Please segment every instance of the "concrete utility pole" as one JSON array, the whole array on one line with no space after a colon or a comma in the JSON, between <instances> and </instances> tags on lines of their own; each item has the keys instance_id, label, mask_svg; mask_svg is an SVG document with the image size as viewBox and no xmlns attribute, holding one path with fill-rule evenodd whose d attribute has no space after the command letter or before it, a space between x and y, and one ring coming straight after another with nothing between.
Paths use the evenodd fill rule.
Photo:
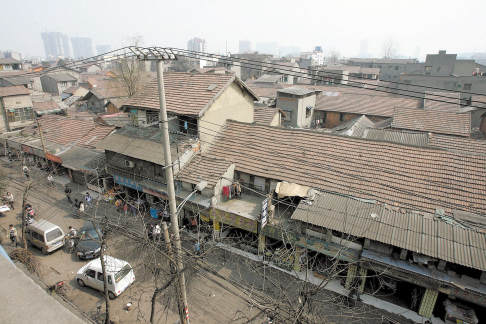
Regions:
<instances>
[{"instance_id":1,"label":"concrete utility pole","mask_svg":"<svg viewBox=\"0 0 486 324\"><path fill-rule=\"evenodd\" d=\"M170 166L172 165L167 112L164 86L163 71L163 60L177 60L176 56L171 50L155 47L150 48L130 47L130 50L141 60L155 60L157 68L158 87L159 93L160 118L161 128L164 151L165 166ZM178 295L181 307L180 312L181 323L185 324L189 323L188 307L184 273L183 274L182 250L179 229L177 208L172 167L165 168L169 202L169 209L175 249L177 273L180 273L179 280L179 291Z\"/></svg>"}]
</instances>

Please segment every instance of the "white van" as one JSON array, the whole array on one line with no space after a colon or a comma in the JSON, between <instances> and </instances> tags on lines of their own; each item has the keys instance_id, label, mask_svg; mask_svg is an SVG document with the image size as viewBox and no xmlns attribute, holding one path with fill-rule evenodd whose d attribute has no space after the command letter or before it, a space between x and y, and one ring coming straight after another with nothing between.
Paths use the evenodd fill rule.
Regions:
<instances>
[{"instance_id":1,"label":"white van","mask_svg":"<svg viewBox=\"0 0 486 324\"><path fill-rule=\"evenodd\" d=\"M33 222L26 227L26 240L29 244L40 248L43 254L47 254L56 250L60 248L64 245L64 238L65 234L60 227L54 224L42 219Z\"/></svg>"},{"instance_id":2,"label":"white van","mask_svg":"<svg viewBox=\"0 0 486 324\"><path fill-rule=\"evenodd\" d=\"M134 282L135 276L132 268L128 262L109 256L104 256L108 287L108 294L110 299L116 298ZM77 272L76 277L78 284L83 287L88 286L104 292L104 282L101 263L101 259L99 258L89 262Z\"/></svg>"}]
</instances>

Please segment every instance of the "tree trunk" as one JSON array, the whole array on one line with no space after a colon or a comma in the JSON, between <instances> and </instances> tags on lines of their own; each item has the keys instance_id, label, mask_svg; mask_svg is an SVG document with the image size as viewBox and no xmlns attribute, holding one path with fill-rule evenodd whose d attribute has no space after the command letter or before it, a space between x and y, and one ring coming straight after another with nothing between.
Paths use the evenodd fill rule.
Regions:
<instances>
[{"instance_id":1,"label":"tree trunk","mask_svg":"<svg viewBox=\"0 0 486 324\"><path fill-rule=\"evenodd\" d=\"M30 184L28 184L25 189L23 194L22 211L22 218L21 220L22 224L22 228L21 232L22 236L22 246L26 251L27 249L27 245L25 236L26 222L26 207L25 207L27 202L28 192L30 188Z\"/></svg>"},{"instance_id":2,"label":"tree trunk","mask_svg":"<svg viewBox=\"0 0 486 324\"><path fill-rule=\"evenodd\" d=\"M106 304L106 315L105 324L109 324L111 323L110 318L110 301L109 296L107 279L105 261L104 257L105 255L104 251L105 251L106 246L104 242L104 238L103 237L101 244L100 258L101 262L103 275L104 285L104 292Z\"/></svg>"}]
</instances>

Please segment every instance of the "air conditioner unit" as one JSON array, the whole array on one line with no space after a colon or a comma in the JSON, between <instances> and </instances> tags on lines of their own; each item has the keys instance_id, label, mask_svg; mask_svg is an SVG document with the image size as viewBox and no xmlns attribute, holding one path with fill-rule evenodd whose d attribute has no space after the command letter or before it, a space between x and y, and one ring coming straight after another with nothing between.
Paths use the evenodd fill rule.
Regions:
<instances>
[{"instance_id":1,"label":"air conditioner unit","mask_svg":"<svg viewBox=\"0 0 486 324\"><path fill-rule=\"evenodd\" d=\"M125 166L130 168L134 168L135 166L135 162L131 161L125 160Z\"/></svg>"}]
</instances>

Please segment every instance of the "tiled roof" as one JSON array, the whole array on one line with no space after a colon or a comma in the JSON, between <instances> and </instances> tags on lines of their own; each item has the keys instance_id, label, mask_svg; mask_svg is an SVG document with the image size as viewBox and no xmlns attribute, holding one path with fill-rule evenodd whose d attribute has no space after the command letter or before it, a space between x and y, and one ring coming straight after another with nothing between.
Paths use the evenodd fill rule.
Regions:
<instances>
[{"instance_id":1,"label":"tiled roof","mask_svg":"<svg viewBox=\"0 0 486 324\"><path fill-rule=\"evenodd\" d=\"M0 97L14 96L19 95L30 95L30 91L25 87L21 85L16 85L18 86L6 87L0 87Z\"/></svg>"},{"instance_id":2,"label":"tiled roof","mask_svg":"<svg viewBox=\"0 0 486 324\"><path fill-rule=\"evenodd\" d=\"M380 68L369 68L361 67L359 72L363 74L375 74L375 75L380 73Z\"/></svg>"},{"instance_id":3,"label":"tiled roof","mask_svg":"<svg viewBox=\"0 0 486 324\"><path fill-rule=\"evenodd\" d=\"M68 145L76 142L76 145L81 146L94 148L95 144L104 138L114 130L116 126L103 126L93 122L88 122L55 115L46 115L39 119L43 134L44 140L63 145ZM37 135L38 131L37 127L29 127L22 130L22 135L27 136Z\"/></svg>"},{"instance_id":4,"label":"tiled roof","mask_svg":"<svg viewBox=\"0 0 486 324\"><path fill-rule=\"evenodd\" d=\"M349 61L351 61L359 63L375 63L380 64L393 63L399 63L403 64L408 63L414 63L418 60L414 59L387 59L369 58L349 58Z\"/></svg>"},{"instance_id":5,"label":"tiled roof","mask_svg":"<svg viewBox=\"0 0 486 324\"><path fill-rule=\"evenodd\" d=\"M114 98L110 98L105 106L111 103L118 109L119 109L128 102L129 99L122 99Z\"/></svg>"},{"instance_id":6,"label":"tiled roof","mask_svg":"<svg viewBox=\"0 0 486 324\"><path fill-rule=\"evenodd\" d=\"M59 109L60 107L56 101L52 99L48 101L38 102L33 102L33 107L35 111L51 110L55 109Z\"/></svg>"},{"instance_id":7,"label":"tiled roof","mask_svg":"<svg viewBox=\"0 0 486 324\"><path fill-rule=\"evenodd\" d=\"M247 80L245 83L260 97L276 98L278 90L292 87L296 87L303 88L311 90L319 90L323 92L346 93L353 93L366 94L371 96L380 95L384 96L387 94L383 92L379 92L364 88L356 86L354 83L350 85L331 86L327 85L294 84L283 84L255 83L255 80ZM369 83L369 81L376 81L374 80L363 80L351 80L351 82L364 83Z\"/></svg>"},{"instance_id":8,"label":"tiled roof","mask_svg":"<svg viewBox=\"0 0 486 324\"><path fill-rule=\"evenodd\" d=\"M482 108L486 108L486 96L484 95L472 95L471 97L472 105L477 106Z\"/></svg>"},{"instance_id":9,"label":"tiled roof","mask_svg":"<svg viewBox=\"0 0 486 324\"><path fill-rule=\"evenodd\" d=\"M69 82L76 81L78 80L74 77L66 73L62 73L58 74L46 74L53 79L58 82Z\"/></svg>"},{"instance_id":10,"label":"tiled roof","mask_svg":"<svg viewBox=\"0 0 486 324\"><path fill-rule=\"evenodd\" d=\"M210 188L214 187L216 184L227 171L229 167L232 163L230 161L223 159L211 157L207 155L197 155L181 170L177 176L178 180L186 182L193 184L197 184L202 181L207 181L208 184L207 187Z\"/></svg>"},{"instance_id":11,"label":"tiled roof","mask_svg":"<svg viewBox=\"0 0 486 324\"><path fill-rule=\"evenodd\" d=\"M429 137L428 145L432 147L442 148L444 149L470 153L475 154L479 154L486 155L486 141L482 140L469 139L465 138L460 138L455 136L451 136L435 134L430 134Z\"/></svg>"},{"instance_id":12,"label":"tiled roof","mask_svg":"<svg viewBox=\"0 0 486 324\"><path fill-rule=\"evenodd\" d=\"M277 114L279 109L274 107L266 107L254 106L254 122L262 124L269 125L273 119L275 115L276 114Z\"/></svg>"},{"instance_id":13,"label":"tiled roof","mask_svg":"<svg viewBox=\"0 0 486 324\"><path fill-rule=\"evenodd\" d=\"M312 90L301 87L291 87L287 88L281 89L276 92L281 93L283 93L297 95L305 95L317 92L314 90Z\"/></svg>"},{"instance_id":14,"label":"tiled roof","mask_svg":"<svg viewBox=\"0 0 486 324\"><path fill-rule=\"evenodd\" d=\"M362 198L372 199L413 209L431 212L440 207L450 213L451 208L467 210L482 215L486 214L486 181L477 180L486 178L486 157L445 151L436 149L402 145L394 143L381 142L310 131L228 121L222 133L213 143L207 153L214 157L225 158L236 164L236 170L262 177L286 181Z\"/></svg>"},{"instance_id":15,"label":"tiled roof","mask_svg":"<svg viewBox=\"0 0 486 324\"><path fill-rule=\"evenodd\" d=\"M464 136L469 136L471 132L471 120L470 113L459 114L451 112L420 109L400 108L396 107L393 115L392 128L402 129L453 135Z\"/></svg>"},{"instance_id":16,"label":"tiled roof","mask_svg":"<svg viewBox=\"0 0 486 324\"><path fill-rule=\"evenodd\" d=\"M324 94L319 95L316 101L315 109L323 111L348 113L361 114L373 116L392 117L395 107L417 108L421 107L421 99L411 99L399 97L368 95L343 93L339 93L335 96L331 96Z\"/></svg>"},{"instance_id":17,"label":"tiled roof","mask_svg":"<svg viewBox=\"0 0 486 324\"><path fill-rule=\"evenodd\" d=\"M3 76L3 74L0 74L0 78L5 80L14 85L27 85L32 83L33 81L33 80L25 76L21 75Z\"/></svg>"},{"instance_id":18,"label":"tiled roof","mask_svg":"<svg viewBox=\"0 0 486 324\"><path fill-rule=\"evenodd\" d=\"M366 238L457 264L484 271L486 270L486 236L482 233L437 219L432 214L422 213L412 213L381 204L365 202L349 197L322 192L321 195L317 195L311 206L301 201L291 218L293 219L352 235L353 236Z\"/></svg>"},{"instance_id":19,"label":"tiled roof","mask_svg":"<svg viewBox=\"0 0 486 324\"><path fill-rule=\"evenodd\" d=\"M0 58L0 64L21 64L21 62L15 59L11 58Z\"/></svg>"},{"instance_id":20,"label":"tiled roof","mask_svg":"<svg viewBox=\"0 0 486 324\"><path fill-rule=\"evenodd\" d=\"M275 83L279 81L283 76L282 74L273 74L275 75L269 74L265 74L256 80L255 79L255 83Z\"/></svg>"},{"instance_id":21,"label":"tiled roof","mask_svg":"<svg viewBox=\"0 0 486 324\"><path fill-rule=\"evenodd\" d=\"M210 106L231 83L235 81L246 88L246 85L233 74L214 74L210 73L196 74L171 72L173 73L164 73L164 82L167 111L178 114L185 115L192 115L197 116ZM159 109L159 103L158 82L156 79L151 81L136 95L130 99L126 105L132 107L146 109ZM255 100L259 99L255 94Z\"/></svg>"},{"instance_id":22,"label":"tiled roof","mask_svg":"<svg viewBox=\"0 0 486 324\"><path fill-rule=\"evenodd\" d=\"M128 113L114 113L116 114L104 115L99 117L102 121L108 125L114 125L118 127L123 127L129 124L130 120Z\"/></svg>"},{"instance_id":23,"label":"tiled roof","mask_svg":"<svg viewBox=\"0 0 486 324\"><path fill-rule=\"evenodd\" d=\"M424 109L444 111L459 113L461 108L460 103L461 105L460 93L440 92L432 92L426 91L424 101Z\"/></svg>"},{"instance_id":24,"label":"tiled roof","mask_svg":"<svg viewBox=\"0 0 486 324\"><path fill-rule=\"evenodd\" d=\"M386 129L381 129L367 128L363 133L363 137L372 140L379 140L398 143L410 145L424 146L428 145L429 134L425 133L418 133L397 131Z\"/></svg>"}]
</instances>

